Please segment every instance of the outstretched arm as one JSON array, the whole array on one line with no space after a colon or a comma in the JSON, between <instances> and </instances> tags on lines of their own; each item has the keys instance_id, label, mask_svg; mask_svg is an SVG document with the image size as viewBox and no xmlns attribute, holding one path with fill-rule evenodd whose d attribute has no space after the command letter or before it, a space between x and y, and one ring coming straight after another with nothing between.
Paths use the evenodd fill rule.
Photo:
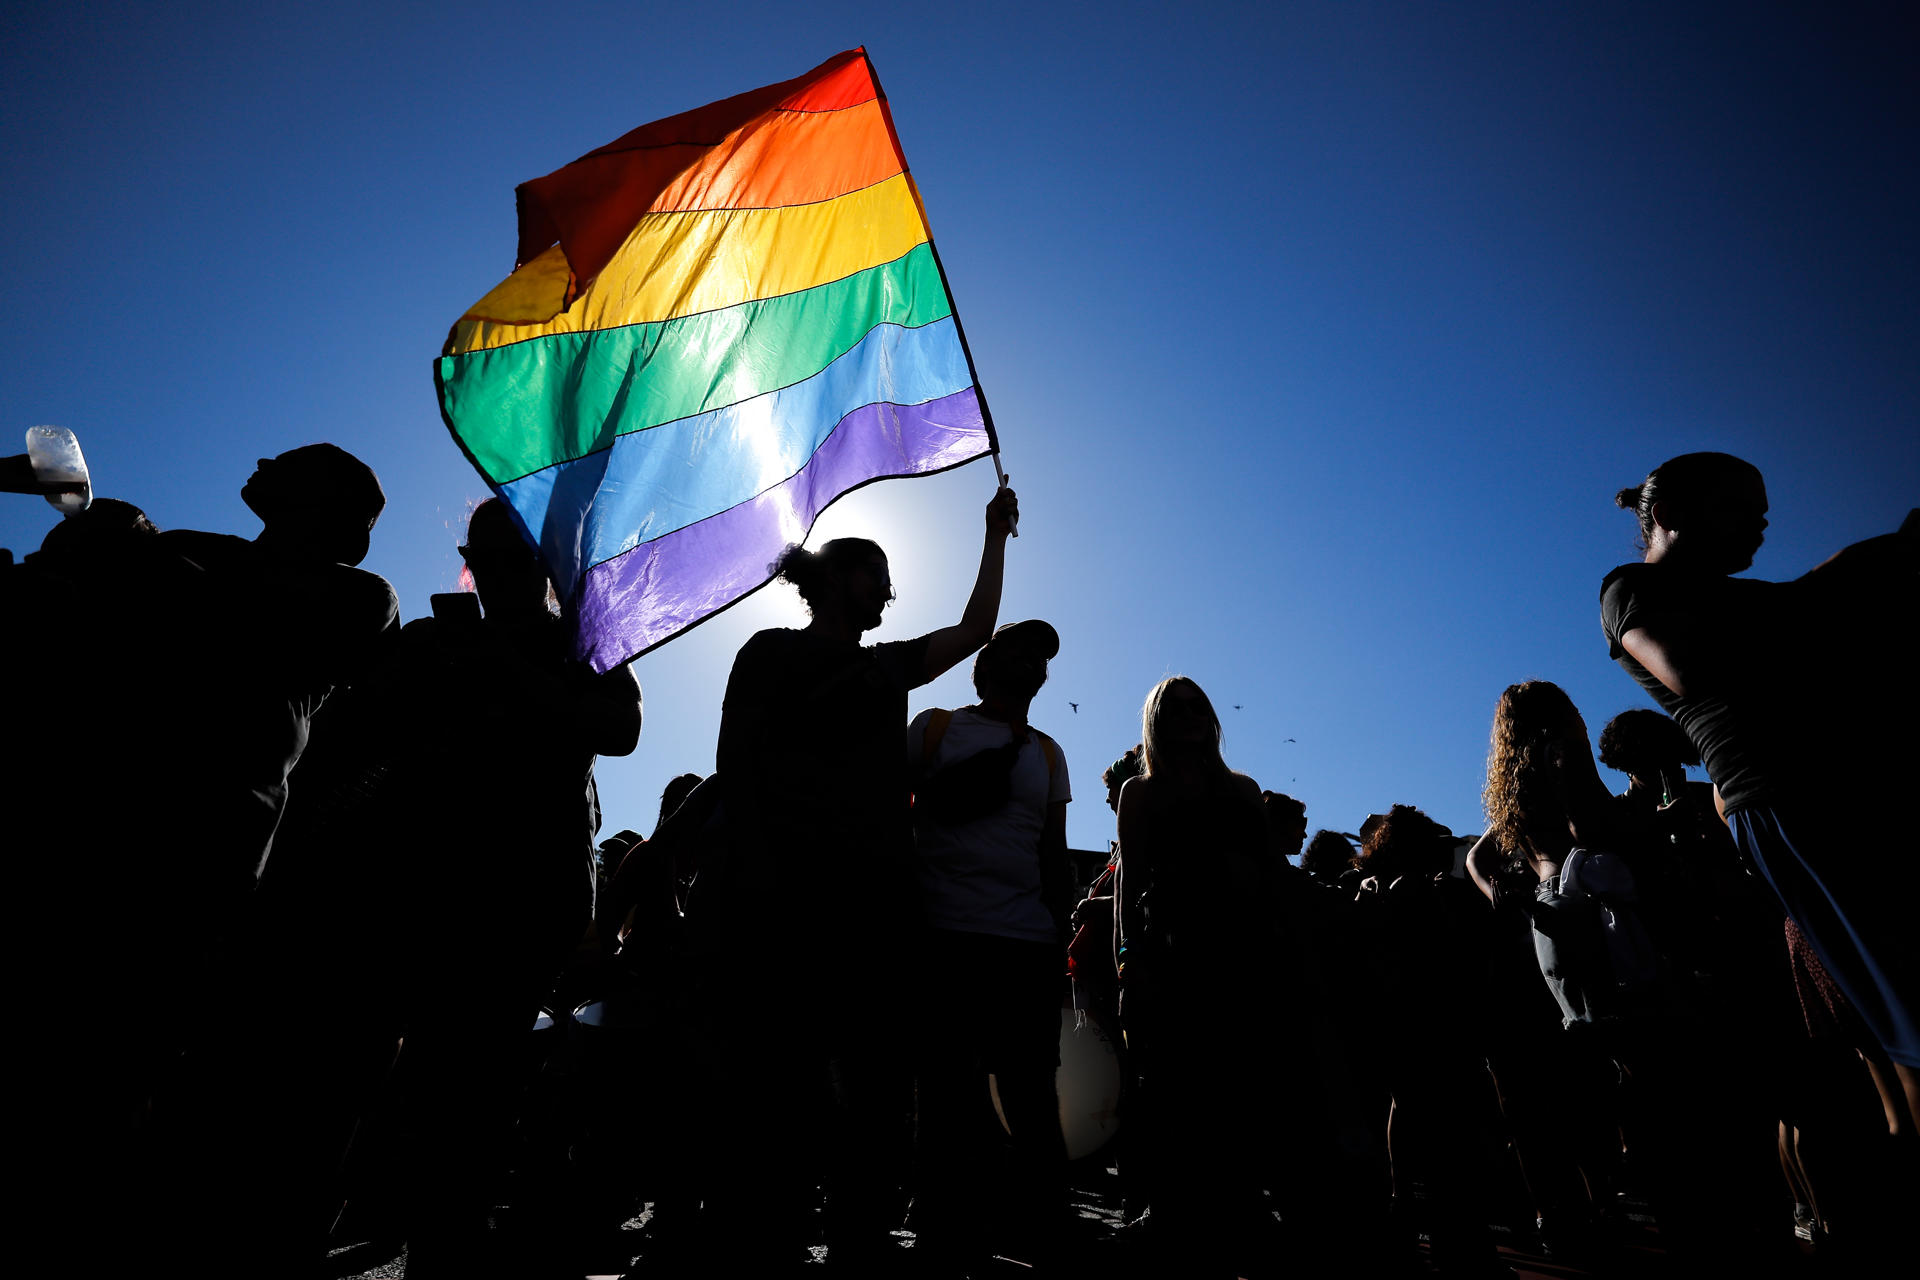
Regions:
<instances>
[{"instance_id":1,"label":"outstretched arm","mask_svg":"<svg viewBox=\"0 0 1920 1280\"><path fill-rule=\"evenodd\" d=\"M986 529L976 582L959 623L927 634L924 681L931 681L983 646L992 634L998 616L1004 572L1005 544L1019 513L1015 491L1002 486L986 509Z\"/></svg>"}]
</instances>

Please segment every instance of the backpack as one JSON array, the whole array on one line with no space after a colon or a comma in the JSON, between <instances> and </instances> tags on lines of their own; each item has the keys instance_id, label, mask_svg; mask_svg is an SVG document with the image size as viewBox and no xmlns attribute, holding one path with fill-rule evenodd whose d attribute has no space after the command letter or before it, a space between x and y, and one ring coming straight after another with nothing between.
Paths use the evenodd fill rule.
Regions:
<instances>
[{"instance_id":1,"label":"backpack","mask_svg":"<svg viewBox=\"0 0 1920 1280\"><path fill-rule=\"evenodd\" d=\"M923 775L914 792L914 819L941 825L958 825L995 813L1006 806L1011 797L1011 771L1029 737L1038 736L1051 779L1058 773L1058 748L1051 738L1030 726L1010 726L1011 739L1007 744L982 751L928 773L924 771L932 761L954 715L954 711L936 708L930 712L924 731L921 757Z\"/></svg>"}]
</instances>

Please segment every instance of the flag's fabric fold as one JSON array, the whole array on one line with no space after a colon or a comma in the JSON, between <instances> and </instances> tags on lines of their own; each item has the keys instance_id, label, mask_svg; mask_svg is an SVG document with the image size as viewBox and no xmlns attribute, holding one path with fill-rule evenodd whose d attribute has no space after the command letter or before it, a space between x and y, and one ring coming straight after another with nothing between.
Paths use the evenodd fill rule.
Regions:
<instances>
[{"instance_id":1,"label":"flag's fabric fold","mask_svg":"<svg viewBox=\"0 0 1920 1280\"><path fill-rule=\"evenodd\" d=\"M864 50L850 50L797 78L646 125L519 190L519 267L455 323L435 371L443 414L456 440L539 546L577 625L577 655L601 671L634 657L766 583L771 561L837 497L875 479L933 473L988 453L991 434L913 182Z\"/></svg>"}]
</instances>

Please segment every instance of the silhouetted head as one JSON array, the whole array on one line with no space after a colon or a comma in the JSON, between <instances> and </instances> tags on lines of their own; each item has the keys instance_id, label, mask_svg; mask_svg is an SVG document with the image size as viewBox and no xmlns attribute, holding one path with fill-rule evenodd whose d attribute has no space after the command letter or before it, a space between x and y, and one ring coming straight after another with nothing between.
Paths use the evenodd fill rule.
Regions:
<instances>
[{"instance_id":1,"label":"silhouetted head","mask_svg":"<svg viewBox=\"0 0 1920 1280\"><path fill-rule=\"evenodd\" d=\"M1221 751L1222 725L1207 695L1194 680L1178 674L1164 679L1149 693L1142 711L1143 774L1150 776L1172 766L1191 765L1226 770Z\"/></svg>"},{"instance_id":2,"label":"silhouetted head","mask_svg":"<svg viewBox=\"0 0 1920 1280\"><path fill-rule=\"evenodd\" d=\"M465 542L458 548L472 576L476 591L489 614L500 610L548 613L549 581L542 559L522 534L507 503L494 496L478 504L470 515Z\"/></svg>"},{"instance_id":3,"label":"silhouetted head","mask_svg":"<svg viewBox=\"0 0 1920 1280\"><path fill-rule=\"evenodd\" d=\"M1268 832L1269 846L1279 858L1289 858L1300 852L1307 833L1307 810L1304 802L1283 793L1263 789L1260 795Z\"/></svg>"},{"instance_id":4,"label":"silhouetted head","mask_svg":"<svg viewBox=\"0 0 1920 1280\"><path fill-rule=\"evenodd\" d=\"M1489 827L1506 853L1518 855L1529 847L1529 839L1565 836L1576 806L1600 784L1587 742L1585 722L1565 692L1552 682L1537 680L1513 685L1503 692L1493 718L1486 787L1483 796Z\"/></svg>"},{"instance_id":5,"label":"silhouetted head","mask_svg":"<svg viewBox=\"0 0 1920 1280\"><path fill-rule=\"evenodd\" d=\"M1603 728L1598 745L1600 761L1607 766L1649 784L1658 783L1663 773L1678 777L1684 776L1684 766L1700 764L1700 756L1683 729L1669 717L1653 709L1639 708L1619 713Z\"/></svg>"},{"instance_id":6,"label":"silhouetted head","mask_svg":"<svg viewBox=\"0 0 1920 1280\"><path fill-rule=\"evenodd\" d=\"M1356 863L1368 876L1378 876L1383 886L1400 877L1428 879L1452 869L1455 840L1450 830L1413 806L1396 804L1368 832Z\"/></svg>"},{"instance_id":7,"label":"silhouetted head","mask_svg":"<svg viewBox=\"0 0 1920 1280\"><path fill-rule=\"evenodd\" d=\"M1342 833L1324 829L1316 832L1308 842L1302 856L1301 867L1311 878L1330 884L1336 882L1343 873L1354 865L1357 851Z\"/></svg>"},{"instance_id":8,"label":"silhouetted head","mask_svg":"<svg viewBox=\"0 0 1920 1280\"><path fill-rule=\"evenodd\" d=\"M879 627L883 610L894 598L886 554L876 543L864 538L839 538L826 543L816 552L797 544L789 546L772 568L775 575L793 584L815 617L840 612L856 631L862 632Z\"/></svg>"},{"instance_id":9,"label":"silhouetted head","mask_svg":"<svg viewBox=\"0 0 1920 1280\"><path fill-rule=\"evenodd\" d=\"M630 829L623 829L599 842L596 850L601 873L610 874L618 869L621 861L633 848L645 842L645 837Z\"/></svg>"},{"instance_id":10,"label":"silhouetted head","mask_svg":"<svg viewBox=\"0 0 1920 1280\"><path fill-rule=\"evenodd\" d=\"M267 533L277 543L299 549L318 558L357 566L368 553L371 530L385 506L385 496L373 470L348 452L330 443L303 446L258 462L258 467L240 491L244 502L264 523Z\"/></svg>"},{"instance_id":11,"label":"silhouetted head","mask_svg":"<svg viewBox=\"0 0 1920 1280\"><path fill-rule=\"evenodd\" d=\"M1107 789L1107 803L1117 814L1120 792L1128 780L1140 774L1143 769L1143 745L1138 744L1128 749L1122 756L1107 767L1102 776L1103 782Z\"/></svg>"},{"instance_id":12,"label":"silhouetted head","mask_svg":"<svg viewBox=\"0 0 1920 1280\"><path fill-rule=\"evenodd\" d=\"M976 692L984 698L995 692L1016 701L1029 701L1047 680L1047 664L1059 651L1060 643L1057 631L1048 623L1036 619L1006 624L998 628L976 656L972 669L972 679Z\"/></svg>"},{"instance_id":13,"label":"silhouetted head","mask_svg":"<svg viewBox=\"0 0 1920 1280\"><path fill-rule=\"evenodd\" d=\"M660 808L655 830L656 834L669 817L681 806L697 786L704 780L701 774L686 773L675 777L668 782L662 793Z\"/></svg>"},{"instance_id":14,"label":"silhouetted head","mask_svg":"<svg viewBox=\"0 0 1920 1280\"><path fill-rule=\"evenodd\" d=\"M96 497L87 508L65 518L51 528L40 545L38 556L54 562L85 561L109 558L160 531L138 506L116 499Z\"/></svg>"},{"instance_id":15,"label":"silhouetted head","mask_svg":"<svg viewBox=\"0 0 1920 1280\"><path fill-rule=\"evenodd\" d=\"M1616 505L1635 512L1641 529L1641 544L1647 551L1715 573L1730 574L1749 568L1764 539L1768 502L1762 474L1752 464L1727 453L1701 452L1677 456L1660 465L1637 486L1629 486L1616 493Z\"/></svg>"}]
</instances>

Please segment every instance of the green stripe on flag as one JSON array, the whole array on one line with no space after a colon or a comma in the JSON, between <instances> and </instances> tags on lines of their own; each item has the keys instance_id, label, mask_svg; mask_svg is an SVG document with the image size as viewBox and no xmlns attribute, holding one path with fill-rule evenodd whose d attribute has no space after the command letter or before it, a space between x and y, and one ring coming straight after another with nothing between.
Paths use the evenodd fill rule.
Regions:
<instances>
[{"instance_id":1,"label":"green stripe on flag","mask_svg":"<svg viewBox=\"0 0 1920 1280\"><path fill-rule=\"evenodd\" d=\"M801 292L676 319L590 332L549 335L501 347L441 358L438 369L443 411L482 473L498 485L609 446L615 437L719 408L804 381L850 350L879 323L920 327L951 315L951 305L928 245L923 243L898 259Z\"/></svg>"}]
</instances>

